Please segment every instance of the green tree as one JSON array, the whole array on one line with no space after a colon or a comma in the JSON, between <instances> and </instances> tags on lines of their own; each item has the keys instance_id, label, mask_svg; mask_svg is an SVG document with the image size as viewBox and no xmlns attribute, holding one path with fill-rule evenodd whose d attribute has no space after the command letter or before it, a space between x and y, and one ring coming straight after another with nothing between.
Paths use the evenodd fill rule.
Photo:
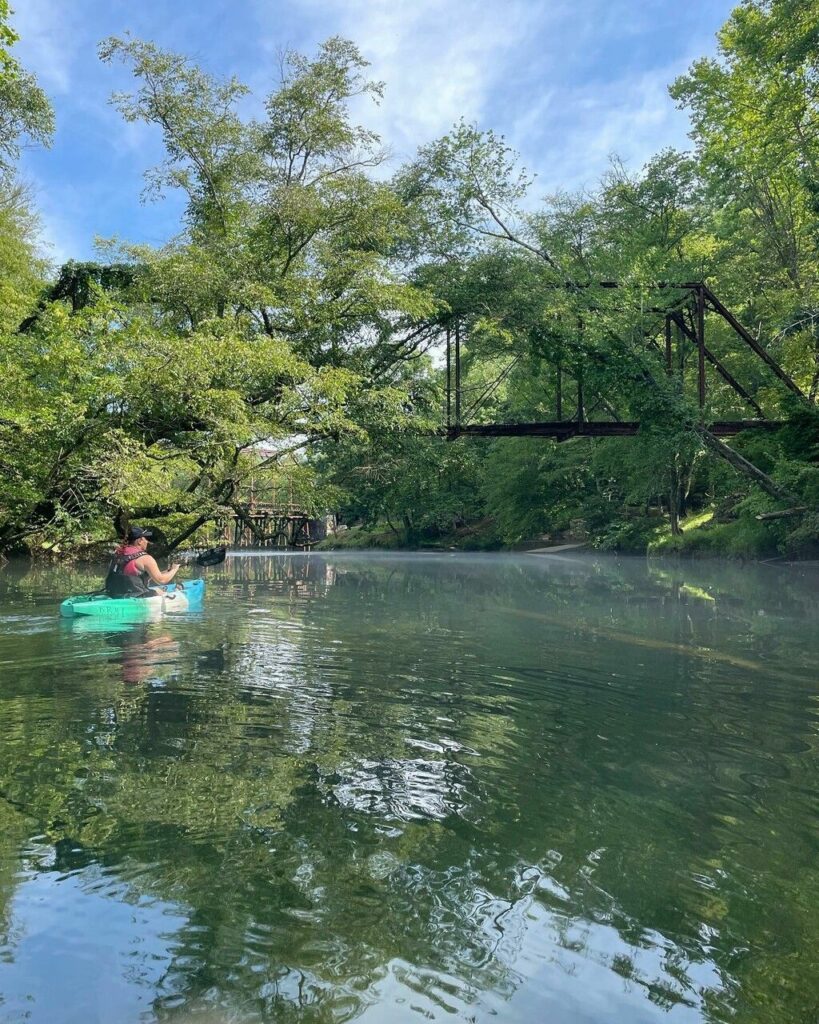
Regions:
<instances>
[{"instance_id":1,"label":"green tree","mask_svg":"<svg viewBox=\"0 0 819 1024\"><path fill-rule=\"evenodd\" d=\"M819 227L819 152L818 64L819 12L814 5L785 0L749 0L737 7L718 34L719 57L700 59L671 86L671 95L692 114L692 134L701 171L709 191L715 229L734 252L733 272L727 267L722 286L736 305L742 302L749 322L764 318L769 328L778 322L786 330L779 337L781 358L813 400L819 387L819 344L811 312L817 308L816 240Z\"/></svg>"},{"instance_id":2,"label":"green tree","mask_svg":"<svg viewBox=\"0 0 819 1024\"><path fill-rule=\"evenodd\" d=\"M330 39L314 61L289 54L281 88L268 98L264 123L244 123L235 106L246 90L237 81L219 82L182 58L131 39L107 41L102 58L127 60L140 84L134 95L115 98L124 116L160 126L168 158L149 178L151 188L181 187L189 198L183 235L160 250L126 246L109 266L68 266L2 357L8 368L3 402L6 435L14 438L0 533L6 547L32 536L71 535L131 515L173 518L172 542L180 543L197 528L241 502L249 480L294 450L359 427L350 415L372 424L374 409L388 410L406 400L407 387L391 377L388 364L378 381L369 378L370 348L391 333L393 320L427 313L431 299L390 265L390 248L405 230L404 206L390 188L365 174L379 159L375 135L349 121L348 100L379 89L363 77L364 63L351 43ZM261 466L259 449L275 449Z\"/></svg>"},{"instance_id":3,"label":"green tree","mask_svg":"<svg viewBox=\"0 0 819 1024\"><path fill-rule=\"evenodd\" d=\"M343 433L334 440L323 444L315 461L320 473L338 489L338 510L348 519L360 519L369 525L387 524L398 543L413 547L423 540L432 540L479 513L474 451L462 446L452 446L438 435L443 397L438 374L427 365L420 371L414 368L405 371L405 379L376 395L365 393L351 414L359 430Z\"/></svg>"},{"instance_id":4,"label":"green tree","mask_svg":"<svg viewBox=\"0 0 819 1024\"><path fill-rule=\"evenodd\" d=\"M54 130L53 110L45 94L38 85L34 76L21 67L10 50L19 38L10 24L11 10L7 0L0 0L0 175L4 176L10 173L19 154L21 139L26 138L35 143L48 145Z\"/></svg>"},{"instance_id":5,"label":"green tree","mask_svg":"<svg viewBox=\"0 0 819 1024\"><path fill-rule=\"evenodd\" d=\"M344 363L367 335L388 332L394 317L427 312L429 299L394 271L387 256L406 231L404 206L389 187L366 174L384 157L376 134L350 121L348 105L355 97L380 95L381 85L365 78L366 63L351 42L335 38L324 43L314 61L291 52L285 56L281 86L267 97L263 122L242 122L235 105L248 90L235 80L220 82L178 56L139 41L111 39L100 48L103 60L124 59L140 83L137 93L113 97L126 119L144 121L161 127L168 159L148 177L150 194L169 186L182 188L187 195L186 230L181 239L159 251L129 250L145 269L145 292L177 326L194 326L207 316L249 315L267 336L284 337L314 365Z\"/></svg>"},{"instance_id":6,"label":"green tree","mask_svg":"<svg viewBox=\"0 0 819 1024\"><path fill-rule=\"evenodd\" d=\"M707 407L701 413L689 397L696 393L696 363L690 343L682 339L676 357L679 368L670 376L665 369L662 344L663 308L675 308L685 296L684 289L656 289L655 282L685 282L734 275L738 261L737 251L722 236L711 193L701 176L699 162L672 152L661 153L637 176L615 163L595 194L556 197L535 213L523 214L520 203L527 185L503 139L461 124L446 138L425 149L400 180L423 212L419 220L428 235L426 280L438 288L462 326L463 391L489 395L487 402L470 404L469 413L493 420L529 420L584 416L640 420L645 432L632 457L598 460L615 449L610 445L585 445L586 459L575 460L594 473L617 474L621 501L646 500L667 508L674 533L702 453L718 456L776 498L789 496L789 485L775 480L707 431L708 418L742 418L746 402L722 379L708 389ZM711 343L737 378L764 384L760 364L726 327L718 328ZM513 520L529 521L527 501L516 518L502 482L494 489L490 473L488 497L508 512L507 536L514 534ZM770 415L786 414L786 393L768 382L763 396ZM591 519L605 476L574 507L579 515L586 499ZM548 522L548 501L537 500L534 522ZM441 239L463 245L464 256L459 260ZM600 284L611 279L621 284L616 290ZM453 265L459 289L452 291ZM501 455L498 464L502 481L505 469ZM547 472L542 457L531 455Z\"/></svg>"},{"instance_id":7,"label":"green tree","mask_svg":"<svg viewBox=\"0 0 819 1024\"><path fill-rule=\"evenodd\" d=\"M0 0L0 73L4 76L13 74L17 68L17 64L10 52L10 48L19 38L9 23L11 11L7 0Z\"/></svg>"}]
</instances>

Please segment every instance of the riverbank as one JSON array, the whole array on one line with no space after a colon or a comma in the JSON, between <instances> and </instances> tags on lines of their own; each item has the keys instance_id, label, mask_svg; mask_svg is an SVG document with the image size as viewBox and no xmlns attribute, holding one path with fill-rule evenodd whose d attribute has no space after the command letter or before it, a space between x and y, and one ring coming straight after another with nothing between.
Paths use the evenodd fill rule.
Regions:
<instances>
[{"instance_id":1,"label":"riverbank","mask_svg":"<svg viewBox=\"0 0 819 1024\"><path fill-rule=\"evenodd\" d=\"M511 541L502 536L497 524L490 516L475 520L446 531L418 531L413 537L384 523L344 527L327 537L312 549L320 551L355 551L360 550L413 551L515 552L580 543L596 551L654 557L721 558L748 561L809 561L819 559L819 513L808 511L796 518L760 519L750 510L728 520L715 507L691 515L680 521L680 533L672 536L667 518L659 515L621 515L602 521L574 519L568 529L522 536ZM18 551L13 554L40 563L98 564L108 561L114 540L95 537L66 545L34 542L28 552ZM205 537L192 536L188 543L195 547L205 543Z\"/></svg>"},{"instance_id":2,"label":"riverbank","mask_svg":"<svg viewBox=\"0 0 819 1024\"><path fill-rule=\"evenodd\" d=\"M382 524L371 526L354 526L329 536L317 546L317 550L410 550L523 551L540 548L582 543L593 549L615 553L648 555L652 557L723 558L747 561L791 560L808 561L819 559L819 513L805 513L798 529L780 520L762 521L749 514L729 521L718 520L714 510L708 510L681 520L679 534L671 535L667 521L655 517L616 520L594 530L579 522L570 530L521 538L517 543L504 542L498 535L492 519L485 519L445 532L419 536L411 543L400 532Z\"/></svg>"}]
</instances>

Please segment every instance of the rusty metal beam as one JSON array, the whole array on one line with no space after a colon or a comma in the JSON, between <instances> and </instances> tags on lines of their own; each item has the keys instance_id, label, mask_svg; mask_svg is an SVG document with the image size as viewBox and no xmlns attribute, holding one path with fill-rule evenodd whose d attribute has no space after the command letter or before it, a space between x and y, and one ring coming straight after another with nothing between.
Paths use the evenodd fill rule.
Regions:
<instances>
[{"instance_id":1,"label":"rusty metal beam","mask_svg":"<svg viewBox=\"0 0 819 1024\"><path fill-rule=\"evenodd\" d=\"M704 344L703 351L706 358L723 378L758 414L761 418L765 418L764 412L756 401L733 376L722 363ZM685 324L681 317L673 316L672 318L683 335L696 344L696 336Z\"/></svg>"},{"instance_id":2,"label":"rusty metal beam","mask_svg":"<svg viewBox=\"0 0 819 1024\"><path fill-rule=\"evenodd\" d=\"M562 366L558 361L556 368L557 373L556 384L556 416L558 421L562 421Z\"/></svg>"},{"instance_id":3,"label":"rusty metal beam","mask_svg":"<svg viewBox=\"0 0 819 1024\"><path fill-rule=\"evenodd\" d=\"M619 289L643 288L647 290L670 290L693 291L700 287L700 282L682 282L678 283L661 281L645 284L623 284L617 281L603 280L580 282L567 280L562 282L546 282L544 286L550 288L564 288L569 291L580 290L596 287L610 290Z\"/></svg>"},{"instance_id":4,"label":"rusty metal beam","mask_svg":"<svg viewBox=\"0 0 819 1024\"><path fill-rule=\"evenodd\" d=\"M772 370L779 379L794 393L806 400L808 399L798 386L779 366L767 352L739 322L711 291L703 284L702 292L715 312L717 312Z\"/></svg>"},{"instance_id":5,"label":"rusty metal beam","mask_svg":"<svg viewBox=\"0 0 819 1024\"><path fill-rule=\"evenodd\" d=\"M665 320L665 346L666 368L667 373L670 377L673 371L672 362L672 331L671 327L672 319L670 315L666 315Z\"/></svg>"},{"instance_id":6,"label":"rusty metal beam","mask_svg":"<svg viewBox=\"0 0 819 1024\"><path fill-rule=\"evenodd\" d=\"M451 384L452 372L451 329L448 325L446 331L446 421L448 430L452 425L452 419L451 415L452 409L452 391Z\"/></svg>"},{"instance_id":7,"label":"rusty metal beam","mask_svg":"<svg viewBox=\"0 0 819 1024\"><path fill-rule=\"evenodd\" d=\"M596 437L634 436L640 432L640 423L636 421L618 422L601 422L553 421L544 422L497 424L474 424L460 427L454 426L446 432L449 439L453 440L460 436L516 437L529 436L550 437L560 441L579 436ZM750 429L773 431L783 426L784 421L758 420L739 420L735 421L719 421L709 425L708 430L717 437L729 437Z\"/></svg>"},{"instance_id":8,"label":"rusty metal beam","mask_svg":"<svg viewBox=\"0 0 819 1024\"><path fill-rule=\"evenodd\" d=\"M704 408L706 392L705 387L705 323L704 319L705 307L705 297L704 290L701 285L696 291L696 327L698 354L698 401L700 409Z\"/></svg>"},{"instance_id":9,"label":"rusty metal beam","mask_svg":"<svg viewBox=\"0 0 819 1024\"><path fill-rule=\"evenodd\" d=\"M456 319L455 326L455 420L456 426L460 424L461 416L461 370L460 347L460 321Z\"/></svg>"}]
</instances>

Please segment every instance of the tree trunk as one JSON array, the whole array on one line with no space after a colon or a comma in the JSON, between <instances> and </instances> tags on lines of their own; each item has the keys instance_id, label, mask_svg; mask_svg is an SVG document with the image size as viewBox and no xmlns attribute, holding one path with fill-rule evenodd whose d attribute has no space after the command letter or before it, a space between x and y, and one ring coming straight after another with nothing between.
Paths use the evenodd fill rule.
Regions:
<instances>
[{"instance_id":1,"label":"tree trunk","mask_svg":"<svg viewBox=\"0 0 819 1024\"><path fill-rule=\"evenodd\" d=\"M669 499L669 516L671 532L672 536L677 536L681 534L681 530L679 521L680 517L680 492L681 492L679 468L675 459L670 476Z\"/></svg>"},{"instance_id":2,"label":"tree trunk","mask_svg":"<svg viewBox=\"0 0 819 1024\"><path fill-rule=\"evenodd\" d=\"M759 521L765 521L775 519L779 519L803 514L809 510L807 506L800 506L794 508L766 513L759 514L754 517Z\"/></svg>"},{"instance_id":3,"label":"tree trunk","mask_svg":"<svg viewBox=\"0 0 819 1024\"><path fill-rule=\"evenodd\" d=\"M167 550L166 554L173 552L176 548L201 527L214 518L212 513L207 513L197 518L192 525L187 528L172 541L167 544Z\"/></svg>"},{"instance_id":4,"label":"tree trunk","mask_svg":"<svg viewBox=\"0 0 819 1024\"><path fill-rule=\"evenodd\" d=\"M411 517L407 512L403 516L403 522L405 534L405 543L410 547L415 545L417 541L417 532Z\"/></svg>"}]
</instances>

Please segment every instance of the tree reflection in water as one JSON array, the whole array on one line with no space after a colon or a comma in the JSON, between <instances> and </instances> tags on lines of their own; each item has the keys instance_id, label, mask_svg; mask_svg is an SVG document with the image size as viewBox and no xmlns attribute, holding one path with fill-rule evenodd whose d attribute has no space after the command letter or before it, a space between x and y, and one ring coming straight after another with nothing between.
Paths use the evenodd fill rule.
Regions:
<instances>
[{"instance_id":1,"label":"tree reflection in water","mask_svg":"<svg viewBox=\"0 0 819 1024\"><path fill-rule=\"evenodd\" d=\"M203 618L153 624L125 634L80 635L47 620L35 575L10 581L15 606L29 593L32 610L0 638L0 659L16 668L0 685L0 886L4 971L24 991L31 887L53 878L48 899L78 912L81 898L142 907L149 950L141 955L127 926L105 938L118 952L112 969L139 989L159 1019L394 1021L452 1012L460 1019L634 1021L677 1020L798 1020L818 996L808 961L819 937L813 909L819 889L815 859L816 707L808 624L817 609L816 587L793 578L702 567L669 570L597 560L546 565L534 559L310 557L233 558L213 574ZM69 943L57 930L40 958L65 956ZM65 987L64 1002L80 1011L93 995Z\"/></svg>"}]
</instances>

